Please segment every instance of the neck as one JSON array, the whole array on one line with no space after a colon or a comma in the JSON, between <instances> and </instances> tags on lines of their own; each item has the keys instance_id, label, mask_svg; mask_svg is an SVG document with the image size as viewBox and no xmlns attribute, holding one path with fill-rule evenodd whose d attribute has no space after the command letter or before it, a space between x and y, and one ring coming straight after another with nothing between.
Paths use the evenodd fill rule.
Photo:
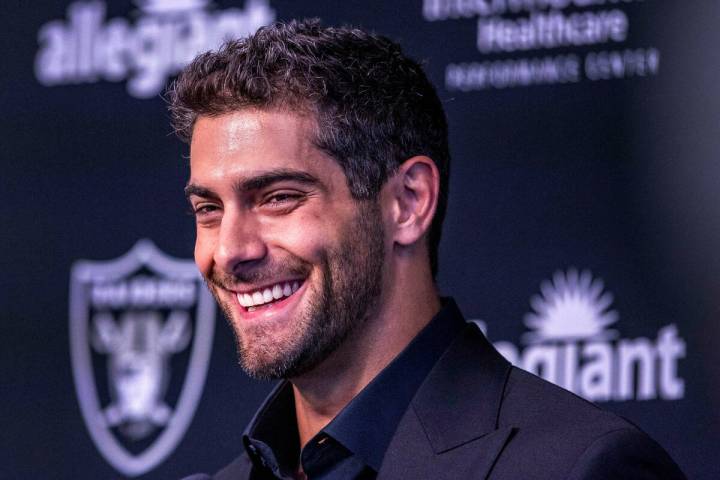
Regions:
<instances>
[{"instance_id":1,"label":"neck","mask_svg":"<svg viewBox=\"0 0 720 480\"><path fill-rule=\"evenodd\" d=\"M316 368L300 377L292 378L300 444L301 448L323 428L384 368L400 353L440 309L440 301L429 269L418 269L407 268L396 273L383 290L379 303L380 307L367 322Z\"/></svg>"}]
</instances>

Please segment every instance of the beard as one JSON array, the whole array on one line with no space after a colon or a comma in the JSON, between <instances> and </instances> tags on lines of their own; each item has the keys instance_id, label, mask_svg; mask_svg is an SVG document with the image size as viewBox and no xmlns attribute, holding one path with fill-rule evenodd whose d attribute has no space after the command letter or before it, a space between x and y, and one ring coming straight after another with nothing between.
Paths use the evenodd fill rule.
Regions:
<instances>
[{"instance_id":1,"label":"beard","mask_svg":"<svg viewBox=\"0 0 720 480\"><path fill-rule=\"evenodd\" d=\"M358 214L341 234L339 245L336 249L326 249L320 253L319 267L321 278L305 292L307 304L301 313L291 320L290 334L282 337L262 327L242 327L242 322L233 320L232 308L217 294L215 286L229 290L232 285L242 282L257 282L270 281L288 274L301 275L308 282L312 264L292 254L278 261L271 260L256 270L233 275L223 274L213 271L207 282L235 334L239 364L250 377L262 379L294 378L311 371L364 325L373 312L381 292L382 271L384 262L384 234L378 201L358 201Z\"/></svg>"}]
</instances>

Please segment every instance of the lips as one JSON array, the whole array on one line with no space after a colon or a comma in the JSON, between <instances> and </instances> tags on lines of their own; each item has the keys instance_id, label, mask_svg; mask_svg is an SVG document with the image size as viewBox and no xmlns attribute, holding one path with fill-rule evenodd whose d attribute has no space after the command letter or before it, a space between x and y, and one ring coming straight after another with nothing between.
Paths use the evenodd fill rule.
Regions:
<instances>
[{"instance_id":1,"label":"lips","mask_svg":"<svg viewBox=\"0 0 720 480\"><path fill-rule=\"evenodd\" d=\"M250 313L260 308L263 308L292 296L299 289L303 282L300 280L287 281L279 282L275 284L252 291L246 292L236 292L237 302Z\"/></svg>"}]
</instances>

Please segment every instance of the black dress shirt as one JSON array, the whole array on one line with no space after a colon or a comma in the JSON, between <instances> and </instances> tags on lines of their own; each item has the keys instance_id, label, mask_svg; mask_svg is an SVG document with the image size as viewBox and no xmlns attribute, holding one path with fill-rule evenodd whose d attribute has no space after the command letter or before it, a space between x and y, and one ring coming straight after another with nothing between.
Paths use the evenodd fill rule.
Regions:
<instances>
[{"instance_id":1,"label":"black dress shirt","mask_svg":"<svg viewBox=\"0 0 720 480\"><path fill-rule=\"evenodd\" d=\"M243 439L248 454L255 467L252 480L305 478L298 476L299 464L308 480L374 479L379 471L385 452L401 418L424 379L445 350L466 325L453 299L444 299L442 308L432 320L390 364L382 371L324 428L300 451L292 387L289 381L282 381L268 397L249 426Z\"/></svg>"}]
</instances>

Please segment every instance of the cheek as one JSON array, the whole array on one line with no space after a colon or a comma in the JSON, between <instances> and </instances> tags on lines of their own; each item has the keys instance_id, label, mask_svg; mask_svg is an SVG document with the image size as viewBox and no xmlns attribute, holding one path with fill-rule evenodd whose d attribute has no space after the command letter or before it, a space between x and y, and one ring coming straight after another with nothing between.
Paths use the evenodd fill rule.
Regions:
<instances>
[{"instance_id":1,"label":"cheek","mask_svg":"<svg viewBox=\"0 0 720 480\"><path fill-rule=\"evenodd\" d=\"M207 277L210 273L212 269L213 263L214 247L215 243L210 235L199 230L198 230L196 238L194 253L195 262L200 272Z\"/></svg>"},{"instance_id":2,"label":"cheek","mask_svg":"<svg viewBox=\"0 0 720 480\"><path fill-rule=\"evenodd\" d=\"M327 249L336 244L339 226L339 222L334 222L329 215L325 216L307 214L300 215L291 222L285 223L277 228L273 228L272 239L268 238L273 244L289 252L306 260L316 260L323 256Z\"/></svg>"}]
</instances>

